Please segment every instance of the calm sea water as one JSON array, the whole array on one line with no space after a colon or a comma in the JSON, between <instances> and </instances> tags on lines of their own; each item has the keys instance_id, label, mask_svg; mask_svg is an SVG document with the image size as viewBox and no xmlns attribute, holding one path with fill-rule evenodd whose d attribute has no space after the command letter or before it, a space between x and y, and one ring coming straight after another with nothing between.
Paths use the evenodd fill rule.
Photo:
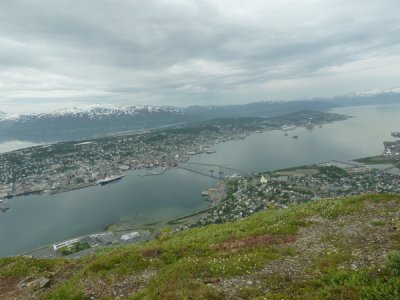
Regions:
<instances>
[{"instance_id":1,"label":"calm sea water","mask_svg":"<svg viewBox=\"0 0 400 300\"><path fill-rule=\"evenodd\" d=\"M131 173L120 181L102 186L98 186L52 195L47 194L18 197L7 200L11 208L4 213L0 213L0 256L16 254L54 242L100 231L110 224L127 221L138 225L155 221L172 219L207 207L208 203L202 199L201 192L216 184L216 180L175 168L160 176L139 176L137 172Z\"/></svg>"},{"instance_id":2,"label":"calm sea water","mask_svg":"<svg viewBox=\"0 0 400 300\"><path fill-rule=\"evenodd\" d=\"M25 148L35 146L39 144L25 141L14 140L10 141L4 141L0 140L0 153L2 153L17 150L23 148Z\"/></svg>"},{"instance_id":3,"label":"calm sea water","mask_svg":"<svg viewBox=\"0 0 400 300\"><path fill-rule=\"evenodd\" d=\"M6 200L12 208L4 213L0 213L0 256L16 254L50 243L103 230L109 224L126 221L136 224L141 224L170 219L207 207L207 202L202 201L201 192L217 183L214 179L177 169L173 169L160 176L139 177L137 172L132 173L121 181L100 187L95 187L54 195L33 195ZM232 141L219 144L214 147L217 153L200 155L192 157L191 162L213 163L249 171L258 171L271 170L331 160L348 160L360 157L379 154L383 151L383 141L394 139L389 135L393 131L400 131L400 105L382 106L354 107L336 109L332 111L357 117L310 130L299 128L293 131L289 131L286 137L282 131L273 131L250 135L246 140ZM293 139L294 134L299 139Z\"/></svg>"},{"instance_id":4,"label":"calm sea water","mask_svg":"<svg viewBox=\"0 0 400 300\"><path fill-rule=\"evenodd\" d=\"M316 163L331 160L347 160L380 154L384 151L383 141L395 140L391 136L391 132L400 130L400 105L392 105L390 106L376 106L350 107L331 110L333 112L355 117L347 120L326 125L321 128L316 127L311 130L300 128L287 132L287 137L283 132L278 130L254 134L244 140L227 142L219 144L213 148L218 152L209 155L205 154L193 157L192 162L220 164L245 171L263 171ZM297 139L292 137L296 135Z\"/></svg>"}]
</instances>

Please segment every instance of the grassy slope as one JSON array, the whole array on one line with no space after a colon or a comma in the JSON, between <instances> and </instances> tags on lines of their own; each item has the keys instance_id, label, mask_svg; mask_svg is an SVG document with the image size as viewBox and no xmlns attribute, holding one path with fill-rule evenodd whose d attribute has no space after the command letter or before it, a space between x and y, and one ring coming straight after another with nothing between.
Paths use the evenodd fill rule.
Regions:
<instances>
[{"instance_id":1,"label":"grassy slope","mask_svg":"<svg viewBox=\"0 0 400 300\"><path fill-rule=\"evenodd\" d=\"M114 299L118 296L130 299L323 299L398 299L400 295L400 196L367 195L343 200L323 200L292 207L285 210L280 209L266 211L236 222L198 228L175 234L167 230L156 240L137 245L111 248L79 261L61 260L40 260L20 257L0 259L0 296L17 297L35 292L31 290L16 290L15 285L21 279L30 275L36 277L42 275L51 278L50 286L38 292L37 296L46 299L82 299L93 297L97 299Z\"/></svg>"}]
</instances>

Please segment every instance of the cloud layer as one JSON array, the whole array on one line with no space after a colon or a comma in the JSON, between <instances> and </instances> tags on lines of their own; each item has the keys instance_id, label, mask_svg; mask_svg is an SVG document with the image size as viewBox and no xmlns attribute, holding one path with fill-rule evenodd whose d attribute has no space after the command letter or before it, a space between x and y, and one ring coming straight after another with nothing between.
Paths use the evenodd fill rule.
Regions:
<instances>
[{"instance_id":1,"label":"cloud layer","mask_svg":"<svg viewBox=\"0 0 400 300\"><path fill-rule=\"evenodd\" d=\"M96 102L130 104L176 105L241 103L265 99L326 96L372 88L387 88L399 85L400 71L400 3L396 0L369 1L317 0L294 1L284 0L259 1L219 0L84 0L36 0L32 1L4 0L0 4L0 110L43 109L74 104Z\"/></svg>"}]
</instances>

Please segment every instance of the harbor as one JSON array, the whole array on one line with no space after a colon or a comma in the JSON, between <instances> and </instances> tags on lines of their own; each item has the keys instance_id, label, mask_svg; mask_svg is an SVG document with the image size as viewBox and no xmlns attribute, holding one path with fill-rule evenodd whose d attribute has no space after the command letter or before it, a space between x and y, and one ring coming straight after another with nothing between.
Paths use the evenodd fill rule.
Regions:
<instances>
[{"instance_id":1,"label":"harbor","mask_svg":"<svg viewBox=\"0 0 400 300\"><path fill-rule=\"evenodd\" d=\"M293 123L288 127L304 128L312 118L317 124L338 122L348 119L346 115L333 113L308 111L279 116L271 118L247 119L239 119L231 124L219 120L202 123L179 125L175 128L161 129L139 135L117 136L94 139L83 141L74 141L51 144L21 149L0 155L0 197L11 197L49 191L58 193L90 186L96 183L105 183L121 179L117 177L132 170L143 169L150 170L160 167L164 168L173 167L180 163L186 162L194 156L205 154L211 156L216 155L215 145L229 141L244 141L256 133L260 134L279 129L289 118ZM197 134L189 134L192 130Z\"/></svg>"}]
</instances>

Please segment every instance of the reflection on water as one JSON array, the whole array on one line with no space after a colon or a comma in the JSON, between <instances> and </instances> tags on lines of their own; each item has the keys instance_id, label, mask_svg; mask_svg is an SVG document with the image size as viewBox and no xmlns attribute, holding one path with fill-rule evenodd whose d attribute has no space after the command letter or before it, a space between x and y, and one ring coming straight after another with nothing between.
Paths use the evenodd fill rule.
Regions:
<instances>
[{"instance_id":1,"label":"reflection on water","mask_svg":"<svg viewBox=\"0 0 400 300\"><path fill-rule=\"evenodd\" d=\"M380 154L384 151L383 142L393 140L390 133L399 129L400 105L377 107L370 106L341 108L331 111L356 117L343 121L325 125L321 128L317 126L310 130L299 128L288 132L287 136L281 131L271 131L249 136L246 140L234 141L219 144L212 148L216 150L216 154L204 154L191 158L192 162L219 164L246 171L263 171L316 163L331 160L347 160ZM297 140L292 136L298 136Z\"/></svg>"}]
</instances>

